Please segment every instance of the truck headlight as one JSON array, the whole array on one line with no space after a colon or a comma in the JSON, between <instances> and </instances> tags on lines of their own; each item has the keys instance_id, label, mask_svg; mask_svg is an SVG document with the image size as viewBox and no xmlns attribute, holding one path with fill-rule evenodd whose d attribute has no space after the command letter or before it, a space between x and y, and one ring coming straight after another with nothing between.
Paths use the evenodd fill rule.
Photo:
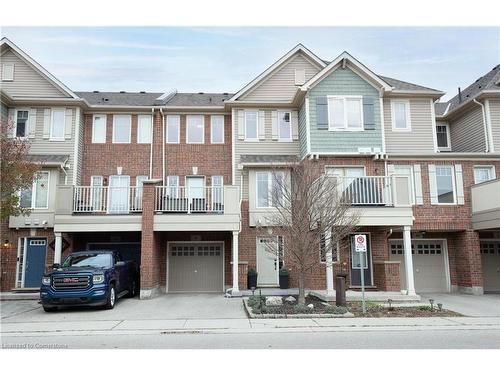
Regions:
<instances>
[{"instance_id":1,"label":"truck headlight","mask_svg":"<svg viewBox=\"0 0 500 375\"><path fill-rule=\"evenodd\" d=\"M43 277L42 280L42 284L45 285L50 285L51 279L50 281L50 277Z\"/></svg>"},{"instance_id":2,"label":"truck headlight","mask_svg":"<svg viewBox=\"0 0 500 375\"><path fill-rule=\"evenodd\" d=\"M94 275L93 278L93 283L96 284L103 283L104 281L104 275Z\"/></svg>"}]
</instances>

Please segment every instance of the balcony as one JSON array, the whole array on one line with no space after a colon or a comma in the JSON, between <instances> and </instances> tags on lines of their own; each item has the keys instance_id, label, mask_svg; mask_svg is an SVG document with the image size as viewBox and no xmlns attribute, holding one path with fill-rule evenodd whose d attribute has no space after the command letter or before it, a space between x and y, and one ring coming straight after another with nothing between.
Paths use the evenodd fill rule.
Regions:
<instances>
[{"instance_id":1,"label":"balcony","mask_svg":"<svg viewBox=\"0 0 500 375\"><path fill-rule=\"evenodd\" d=\"M73 213L78 214L121 214L138 213L142 211L142 187L116 187L84 186L75 186L73 192Z\"/></svg>"},{"instance_id":2,"label":"balcony","mask_svg":"<svg viewBox=\"0 0 500 375\"><path fill-rule=\"evenodd\" d=\"M472 225L475 230L480 230L500 228L500 179L496 179L471 186L471 193L472 217Z\"/></svg>"},{"instance_id":3,"label":"balcony","mask_svg":"<svg viewBox=\"0 0 500 375\"><path fill-rule=\"evenodd\" d=\"M205 213L224 214L224 192L223 187L187 187L183 186L177 187L161 186L157 186L155 197L155 213Z\"/></svg>"}]
</instances>

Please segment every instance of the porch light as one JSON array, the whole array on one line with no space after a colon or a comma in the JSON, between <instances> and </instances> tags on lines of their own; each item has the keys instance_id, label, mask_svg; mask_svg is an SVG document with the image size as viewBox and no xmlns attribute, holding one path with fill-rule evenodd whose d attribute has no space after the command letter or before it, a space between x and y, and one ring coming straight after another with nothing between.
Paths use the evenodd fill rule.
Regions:
<instances>
[{"instance_id":1,"label":"porch light","mask_svg":"<svg viewBox=\"0 0 500 375\"><path fill-rule=\"evenodd\" d=\"M251 288L252 295L253 297L255 292L255 288L253 285Z\"/></svg>"},{"instance_id":2,"label":"porch light","mask_svg":"<svg viewBox=\"0 0 500 375\"><path fill-rule=\"evenodd\" d=\"M10 241L7 239L5 239L3 245L4 248L8 248L10 244Z\"/></svg>"},{"instance_id":3,"label":"porch light","mask_svg":"<svg viewBox=\"0 0 500 375\"><path fill-rule=\"evenodd\" d=\"M442 305L443 307L442 303L438 303L437 306L439 311L442 311Z\"/></svg>"}]
</instances>

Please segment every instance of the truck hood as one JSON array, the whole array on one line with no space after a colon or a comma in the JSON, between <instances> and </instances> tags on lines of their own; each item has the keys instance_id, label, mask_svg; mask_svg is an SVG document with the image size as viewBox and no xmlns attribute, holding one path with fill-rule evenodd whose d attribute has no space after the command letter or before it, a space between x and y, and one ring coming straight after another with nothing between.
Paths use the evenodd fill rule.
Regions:
<instances>
[{"instance_id":1,"label":"truck hood","mask_svg":"<svg viewBox=\"0 0 500 375\"><path fill-rule=\"evenodd\" d=\"M54 276L58 275L77 274L86 273L97 274L97 273L101 274L105 272L105 268L89 267L66 267L64 268L59 268L50 272L47 273L47 275Z\"/></svg>"}]
</instances>

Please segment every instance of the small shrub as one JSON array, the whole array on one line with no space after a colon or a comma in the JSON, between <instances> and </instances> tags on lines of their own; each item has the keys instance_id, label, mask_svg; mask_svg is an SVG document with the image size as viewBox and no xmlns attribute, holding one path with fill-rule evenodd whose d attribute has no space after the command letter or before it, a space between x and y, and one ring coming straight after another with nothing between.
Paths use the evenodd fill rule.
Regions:
<instances>
[{"instance_id":1,"label":"small shrub","mask_svg":"<svg viewBox=\"0 0 500 375\"><path fill-rule=\"evenodd\" d=\"M253 276L257 275L257 272L255 268L252 268L248 269L247 273L249 276Z\"/></svg>"},{"instance_id":2,"label":"small shrub","mask_svg":"<svg viewBox=\"0 0 500 375\"><path fill-rule=\"evenodd\" d=\"M251 308L258 307L260 306L260 302L262 302L262 305L265 305L265 297L263 296L259 297L258 295L251 295L248 300L248 304Z\"/></svg>"},{"instance_id":3,"label":"small shrub","mask_svg":"<svg viewBox=\"0 0 500 375\"><path fill-rule=\"evenodd\" d=\"M264 305L261 306L261 307L257 305L258 306L252 307L252 313L255 314L265 314L270 312L268 307Z\"/></svg>"},{"instance_id":4,"label":"small shrub","mask_svg":"<svg viewBox=\"0 0 500 375\"><path fill-rule=\"evenodd\" d=\"M330 305L325 308L325 313L330 314L344 314L348 312L347 308L343 306L336 306Z\"/></svg>"},{"instance_id":5,"label":"small shrub","mask_svg":"<svg viewBox=\"0 0 500 375\"><path fill-rule=\"evenodd\" d=\"M418 310L423 311L433 311L433 308L430 306L424 305L426 306L420 306L419 305Z\"/></svg>"},{"instance_id":6,"label":"small shrub","mask_svg":"<svg viewBox=\"0 0 500 375\"><path fill-rule=\"evenodd\" d=\"M298 304L293 307L294 313L298 314L302 314L309 313L311 309L306 306L307 305L302 304Z\"/></svg>"}]
</instances>

